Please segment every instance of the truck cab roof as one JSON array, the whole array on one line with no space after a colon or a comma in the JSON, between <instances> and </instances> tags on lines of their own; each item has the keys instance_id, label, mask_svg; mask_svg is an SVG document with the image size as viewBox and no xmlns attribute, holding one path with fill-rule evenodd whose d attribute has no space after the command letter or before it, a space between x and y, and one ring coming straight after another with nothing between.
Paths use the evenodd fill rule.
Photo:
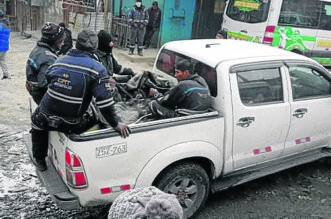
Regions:
<instances>
[{"instance_id":1,"label":"truck cab roof","mask_svg":"<svg viewBox=\"0 0 331 219\"><path fill-rule=\"evenodd\" d=\"M190 40L174 41L166 43L163 48L171 50L201 61L210 66L215 67L221 62L229 60L242 59L260 58L265 57L269 57L275 60L282 60L287 59L312 60L308 58L295 53L291 52L265 45L251 42L237 40L225 39L199 39L197 40Z\"/></svg>"}]
</instances>

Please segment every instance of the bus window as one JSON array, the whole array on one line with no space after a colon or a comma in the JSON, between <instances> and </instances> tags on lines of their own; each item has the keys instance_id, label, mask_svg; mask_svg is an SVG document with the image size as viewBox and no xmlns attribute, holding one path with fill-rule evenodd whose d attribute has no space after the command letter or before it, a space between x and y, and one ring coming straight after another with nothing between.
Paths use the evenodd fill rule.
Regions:
<instances>
[{"instance_id":1,"label":"bus window","mask_svg":"<svg viewBox=\"0 0 331 219\"><path fill-rule=\"evenodd\" d=\"M271 0L248 0L250 1L244 0L230 0L229 5L226 12L227 16L235 20L248 23L259 23L267 21L270 5Z\"/></svg>"},{"instance_id":2,"label":"bus window","mask_svg":"<svg viewBox=\"0 0 331 219\"><path fill-rule=\"evenodd\" d=\"M323 1L321 3L321 14L320 25L320 29L327 30L331 30L331 2L327 2Z\"/></svg>"},{"instance_id":3,"label":"bus window","mask_svg":"<svg viewBox=\"0 0 331 219\"><path fill-rule=\"evenodd\" d=\"M317 28L319 15L319 2L317 1L305 0L283 0L282 6L278 22L280 26L294 26L310 28Z\"/></svg>"}]
</instances>

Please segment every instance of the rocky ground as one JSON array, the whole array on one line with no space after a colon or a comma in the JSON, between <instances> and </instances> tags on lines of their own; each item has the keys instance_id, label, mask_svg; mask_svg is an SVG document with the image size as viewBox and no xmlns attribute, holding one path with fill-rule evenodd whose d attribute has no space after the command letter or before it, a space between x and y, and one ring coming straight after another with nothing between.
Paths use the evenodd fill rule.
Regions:
<instances>
[{"instance_id":1,"label":"rocky ground","mask_svg":"<svg viewBox=\"0 0 331 219\"><path fill-rule=\"evenodd\" d=\"M109 206L81 209L74 211L65 211L58 209L43 186L38 180L34 166L30 163L23 140L23 134L29 131L29 118L28 95L24 89L25 77L25 62L37 39L35 38L26 39L19 34L13 33L11 37L11 48L7 56L9 68L13 76L11 80L0 80L0 218L102 218L106 217ZM331 218L331 178L330 163L318 161L262 178L228 190L211 195L202 211L195 216L196 219L240 218L326 218ZM138 65L126 61L123 57L119 57L119 61L124 65L135 66L137 71L151 67L151 63L142 63Z\"/></svg>"}]
</instances>

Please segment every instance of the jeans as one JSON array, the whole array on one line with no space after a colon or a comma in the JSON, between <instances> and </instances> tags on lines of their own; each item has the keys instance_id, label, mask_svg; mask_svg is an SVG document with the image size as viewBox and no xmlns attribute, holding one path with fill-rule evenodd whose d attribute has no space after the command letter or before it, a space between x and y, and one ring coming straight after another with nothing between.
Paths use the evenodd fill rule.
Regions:
<instances>
[{"instance_id":1,"label":"jeans","mask_svg":"<svg viewBox=\"0 0 331 219\"><path fill-rule=\"evenodd\" d=\"M6 55L7 51L3 51L1 52L0 53L0 66L2 70L3 76L11 77L10 76L8 72L8 68L6 62Z\"/></svg>"}]
</instances>

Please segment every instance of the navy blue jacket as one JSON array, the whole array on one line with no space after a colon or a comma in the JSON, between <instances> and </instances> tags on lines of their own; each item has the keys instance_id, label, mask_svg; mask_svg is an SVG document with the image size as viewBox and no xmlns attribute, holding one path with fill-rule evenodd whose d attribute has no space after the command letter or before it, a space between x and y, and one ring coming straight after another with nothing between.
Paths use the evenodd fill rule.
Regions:
<instances>
[{"instance_id":1,"label":"navy blue jacket","mask_svg":"<svg viewBox=\"0 0 331 219\"><path fill-rule=\"evenodd\" d=\"M98 107L108 123L113 127L118 126L118 119L115 113L114 102L113 98L114 92L114 88L110 82L110 78L105 67L90 54L77 50L70 50L68 54L60 58L48 69L47 74L48 88L46 93L40 104L41 111L51 115L59 116L68 119L79 118L86 112L93 96Z\"/></svg>"},{"instance_id":2,"label":"navy blue jacket","mask_svg":"<svg viewBox=\"0 0 331 219\"><path fill-rule=\"evenodd\" d=\"M47 89L46 72L49 66L53 64L57 59L56 50L52 48L49 44L39 41L35 47L30 54L26 66L26 75L27 83L29 87L28 91L33 98L36 103L39 104L41 100Z\"/></svg>"}]
</instances>

